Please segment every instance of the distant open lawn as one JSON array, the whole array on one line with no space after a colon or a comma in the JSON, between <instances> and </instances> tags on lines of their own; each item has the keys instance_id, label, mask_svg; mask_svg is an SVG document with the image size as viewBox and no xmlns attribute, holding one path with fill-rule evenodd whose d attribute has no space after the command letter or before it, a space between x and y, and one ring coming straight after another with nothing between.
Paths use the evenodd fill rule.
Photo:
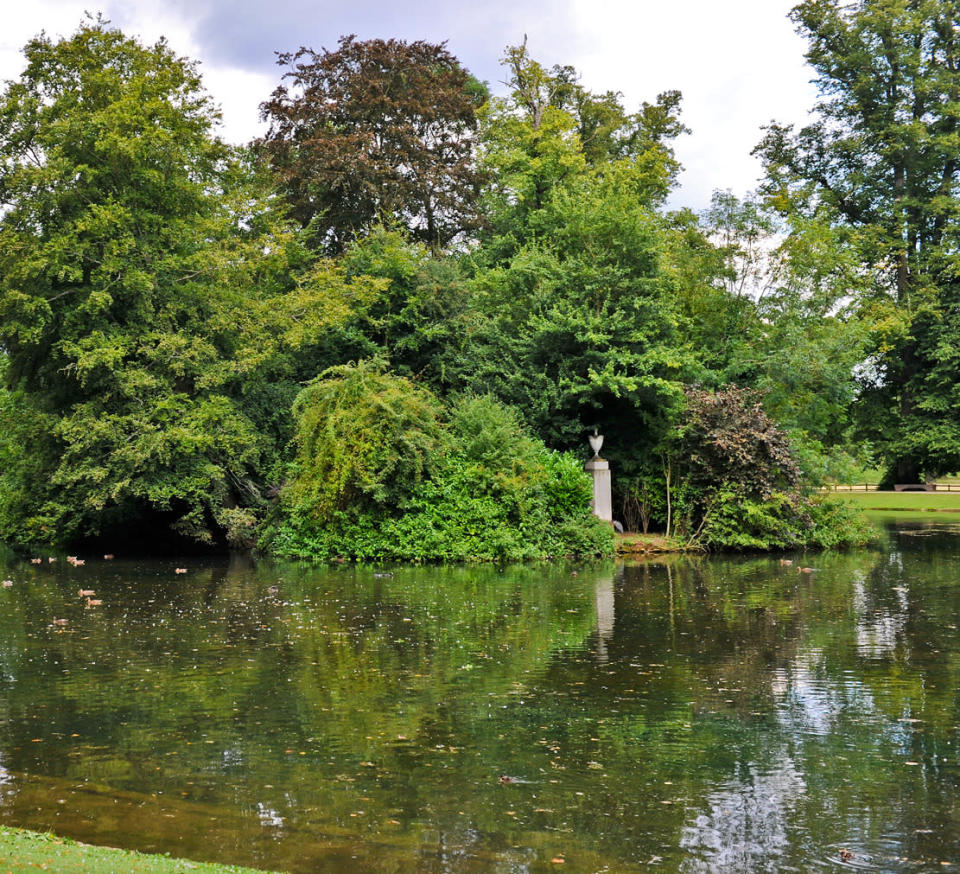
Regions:
<instances>
[{"instance_id":1,"label":"distant open lawn","mask_svg":"<svg viewBox=\"0 0 960 874\"><path fill-rule=\"evenodd\" d=\"M891 510L900 511L929 512L935 511L960 513L960 492L871 492L838 492L833 494L837 497L850 502L867 511Z\"/></svg>"},{"instance_id":2,"label":"distant open lawn","mask_svg":"<svg viewBox=\"0 0 960 874\"><path fill-rule=\"evenodd\" d=\"M75 874L126 874L131 871L140 874L171 874L175 872L198 872L202 874L255 874L254 869L195 862L156 855L149 855L109 848L91 846L55 836L0 826L0 873L42 870Z\"/></svg>"}]
</instances>

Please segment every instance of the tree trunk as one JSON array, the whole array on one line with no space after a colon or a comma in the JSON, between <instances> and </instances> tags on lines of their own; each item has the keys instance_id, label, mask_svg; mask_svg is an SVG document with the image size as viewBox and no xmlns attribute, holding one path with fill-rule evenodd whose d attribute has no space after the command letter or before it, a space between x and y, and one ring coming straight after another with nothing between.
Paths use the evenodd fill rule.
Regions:
<instances>
[{"instance_id":1,"label":"tree trunk","mask_svg":"<svg viewBox=\"0 0 960 874\"><path fill-rule=\"evenodd\" d=\"M666 528L665 535L669 538L671 534L672 511L671 488L671 464L668 458L664 458L664 468L666 488Z\"/></svg>"}]
</instances>

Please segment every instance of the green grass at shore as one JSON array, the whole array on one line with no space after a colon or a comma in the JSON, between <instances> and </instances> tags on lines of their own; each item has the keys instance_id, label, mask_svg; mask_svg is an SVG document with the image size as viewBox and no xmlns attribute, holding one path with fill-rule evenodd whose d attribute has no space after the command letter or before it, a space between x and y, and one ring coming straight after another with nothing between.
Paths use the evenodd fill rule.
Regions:
<instances>
[{"instance_id":1,"label":"green grass at shore","mask_svg":"<svg viewBox=\"0 0 960 874\"><path fill-rule=\"evenodd\" d=\"M193 872L200 874L264 874L248 868L204 863L83 844L53 835L0 826L0 873L43 870L76 874L166 874Z\"/></svg>"},{"instance_id":2,"label":"green grass at shore","mask_svg":"<svg viewBox=\"0 0 960 874\"><path fill-rule=\"evenodd\" d=\"M898 511L930 512L935 511L960 512L960 492L872 492L836 492L834 496L854 504L864 510L869 511L885 510Z\"/></svg>"}]
</instances>

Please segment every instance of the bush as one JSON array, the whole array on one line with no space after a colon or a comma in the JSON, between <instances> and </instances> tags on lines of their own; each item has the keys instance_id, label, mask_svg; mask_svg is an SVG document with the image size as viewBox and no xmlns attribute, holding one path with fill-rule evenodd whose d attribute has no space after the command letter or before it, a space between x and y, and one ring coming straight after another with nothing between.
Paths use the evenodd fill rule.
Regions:
<instances>
[{"instance_id":1,"label":"bush","mask_svg":"<svg viewBox=\"0 0 960 874\"><path fill-rule=\"evenodd\" d=\"M418 388L410 381L387 372L383 360L369 360L354 364L333 367L323 372L300 392L292 408L296 421L297 456L292 479L285 491L286 506L296 507L299 515L314 517L319 523L331 521L338 511L397 506L415 485L429 474L430 466L443 454L444 440L440 403L429 391Z\"/></svg>"},{"instance_id":2,"label":"bush","mask_svg":"<svg viewBox=\"0 0 960 874\"><path fill-rule=\"evenodd\" d=\"M870 539L870 527L856 510L843 504L812 499L802 490L802 472L787 436L763 411L759 393L730 387L720 392L687 391L686 421L678 431L677 444L679 479L672 496L678 531L694 543L709 549L758 550L790 549L809 546L830 547L863 543Z\"/></svg>"},{"instance_id":3,"label":"bush","mask_svg":"<svg viewBox=\"0 0 960 874\"><path fill-rule=\"evenodd\" d=\"M778 491L764 500L727 489L719 489L713 496L697 541L710 550L773 550L812 547L833 548L864 544L877 533L856 508L842 501L820 497L810 498Z\"/></svg>"},{"instance_id":4,"label":"bush","mask_svg":"<svg viewBox=\"0 0 960 874\"><path fill-rule=\"evenodd\" d=\"M325 560L343 556L366 561L393 560L434 561L494 561L538 559L568 555L604 555L613 552L612 528L591 514L592 487L579 459L569 454L553 452L525 433L515 412L489 397L463 397L450 412L448 430L443 440L434 441L434 454L424 459L421 469L430 473L414 482L394 483L390 502L341 504L322 517L316 513L314 495L295 479L284 492L280 510L264 534L262 544L276 554ZM343 494L357 493L345 482Z\"/></svg>"},{"instance_id":5,"label":"bush","mask_svg":"<svg viewBox=\"0 0 960 874\"><path fill-rule=\"evenodd\" d=\"M825 548L864 544L875 538L878 532L858 508L842 500L824 496L819 496L809 500L808 508L812 524L807 541L812 545Z\"/></svg>"},{"instance_id":6,"label":"bush","mask_svg":"<svg viewBox=\"0 0 960 874\"><path fill-rule=\"evenodd\" d=\"M776 491L764 500L727 487L716 490L709 503L698 539L705 547L713 549L760 550L792 548L802 546L805 541L805 531L811 524L803 503L797 496Z\"/></svg>"}]
</instances>

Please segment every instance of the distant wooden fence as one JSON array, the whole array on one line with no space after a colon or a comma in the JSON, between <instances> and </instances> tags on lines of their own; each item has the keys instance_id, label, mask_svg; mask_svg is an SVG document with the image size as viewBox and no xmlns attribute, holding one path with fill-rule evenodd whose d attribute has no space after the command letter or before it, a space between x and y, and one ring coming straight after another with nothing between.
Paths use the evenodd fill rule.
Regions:
<instances>
[{"instance_id":1,"label":"distant wooden fence","mask_svg":"<svg viewBox=\"0 0 960 874\"><path fill-rule=\"evenodd\" d=\"M893 489L898 492L909 491L929 492L933 491L942 492L960 492L960 482L940 482L927 484L896 484ZM879 483L864 482L853 484L832 484L821 487L821 491L840 492L869 491L876 491Z\"/></svg>"}]
</instances>

